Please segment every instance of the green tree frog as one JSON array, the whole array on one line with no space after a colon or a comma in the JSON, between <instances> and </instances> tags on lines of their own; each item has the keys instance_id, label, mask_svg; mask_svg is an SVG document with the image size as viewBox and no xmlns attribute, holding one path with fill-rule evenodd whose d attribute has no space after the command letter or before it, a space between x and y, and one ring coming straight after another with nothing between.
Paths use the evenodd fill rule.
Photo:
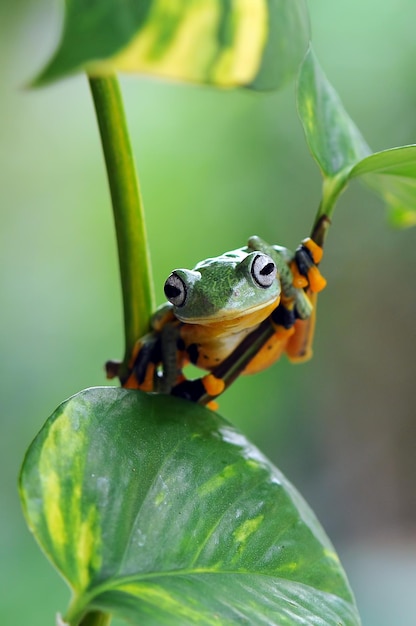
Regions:
<instances>
[{"instance_id":1,"label":"green tree frog","mask_svg":"<svg viewBox=\"0 0 416 626\"><path fill-rule=\"evenodd\" d=\"M168 277L163 288L168 302L157 309L151 320L151 331L137 341L130 360L128 375L121 380L124 387L175 395L206 405L222 393L239 375L258 372L270 366L285 352L291 360L305 360L310 357L314 323L314 301L317 293L325 287L326 282L317 268L322 256L322 248L309 238L304 240L294 254L284 247L268 244L257 236L252 236L246 246L200 262L192 269L176 269ZM183 370L189 362L209 372L196 380L186 380ZM108 377L113 377L116 373L113 361L107 364Z\"/></svg>"}]
</instances>

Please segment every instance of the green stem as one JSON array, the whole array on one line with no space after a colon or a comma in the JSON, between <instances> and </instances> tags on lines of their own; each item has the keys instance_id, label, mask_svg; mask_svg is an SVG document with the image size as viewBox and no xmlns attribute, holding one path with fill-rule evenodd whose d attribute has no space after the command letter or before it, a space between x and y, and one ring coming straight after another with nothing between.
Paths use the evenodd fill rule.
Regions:
<instances>
[{"instance_id":1,"label":"green stem","mask_svg":"<svg viewBox=\"0 0 416 626\"><path fill-rule=\"evenodd\" d=\"M110 626L112 618L111 614L105 613L97 610L93 610L86 613L83 611L78 611L76 606L71 606L65 618L63 618L58 614L56 624L58 626Z\"/></svg>"},{"instance_id":2,"label":"green stem","mask_svg":"<svg viewBox=\"0 0 416 626\"><path fill-rule=\"evenodd\" d=\"M324 178L322 189L322 199L315 217L314 225L312 230L311 237L316 243L322 247L324 243L332 217L337 199L344 190L348 181L348 176L351 168L346 168L333 177Z\"/></svg>"},{"instance_id":3,"label":"green stem","mask_svg":"<svg viewBox=\"0 0 416 626\"><path fill-rule=\"evenodd\" d=\"M84 617L81 621L79 626L109 626L111 622L111 615L97 611L92 611L84 616Z\"/></svg>"},{"instance_id":4,"label":"green stem","mask_svg":"<svg viewBox=\"0 0 416 626\"><path fill-rule=\"evenodd\" d=\"M66 614L63 619L58 615L57 626L109 626L112 618L111 614L105 613L99 610L94 610L86 611L86 607L89 603L89 600L94 599L88 597L88 593L86 596L73 599Z\"/></svg>"},{"instance_id":5,"label":"green stem","mask_svg":"<svg viewBox=\"0 0 416 626\"><path fill-rule=\"evenodd\" d=\"M101 137L112 201L118 247L124 314L125 348L124 358L119 375L121 376L125 370L135 342L148 331L149 319L154 307L154 298L150 259L143 208L125 117L119 86L115 76L97 77L90 76L89 80Z\"/></svg>"}]
</instances>

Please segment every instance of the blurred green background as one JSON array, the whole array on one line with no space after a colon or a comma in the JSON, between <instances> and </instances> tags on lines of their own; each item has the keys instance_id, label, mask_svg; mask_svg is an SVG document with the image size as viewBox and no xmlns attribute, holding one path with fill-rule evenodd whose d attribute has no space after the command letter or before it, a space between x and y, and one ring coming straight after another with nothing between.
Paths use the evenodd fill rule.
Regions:
<instances>
[{"instance_id":1,"label":"blurred green background","mask_svg":"<svg viewBox=\"0 0 416 626\"><path fill-rule=\"evenodd\" d=\"M112 216L97 128L87 83L83 75L34 92L22 87L42 67L58 38L61 6L53 0L0 1L1 309L0 568L0 624L53 624L55 612L66 609L69 591L45 559L25 527L17 495L17 477L24 451L47 417L61 401L84 387L105 384L102 363L122 353L121 303ZM347 570L366 626L413 626L416 612L416 501L414 485L416 472L414 387L416 334L415 231L395 232L388 227L381 201L355 182L341 199L328 240L322 270L330 284L320 299L314 360L294 367L282 361L266 372L237 382L221 401L220 413L240 428L284 471L310 503L335 544ZM293 83L280 93L257 94L164 83L149 79L122 78L122 86L145 203L158 302L162 302L164 280L174 266L191 266L198 260L242 245L254 233L292 248L309 232L319 199L320 175L308 152L295 111ZM347 108L374 150L416 142L415 1L407 0L384 4L376 0L314 0L310 5L314 44L320 61Z\"/></svg>"}]
</instances>

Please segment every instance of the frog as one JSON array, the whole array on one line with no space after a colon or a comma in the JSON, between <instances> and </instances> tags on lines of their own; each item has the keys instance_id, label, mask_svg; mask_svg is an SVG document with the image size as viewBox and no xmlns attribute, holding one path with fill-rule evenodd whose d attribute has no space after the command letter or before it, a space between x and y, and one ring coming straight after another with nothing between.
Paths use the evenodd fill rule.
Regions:
<instances>
[{"instance_id":1,"label":"frog","mask_svg":"<svg viewBox=\"0 0 416 626\"><path fill-rule=\"evenodd\" d=\"M151 316L149 332L135 343L128 365L128 370L120 381L125 388L172 395L215 408L215 400L241 375L257 373L269 367L284 354L294 363L311 358L317 295L327 284L318 267L324 251L312 238L304 239L294 253L282 246L269 244L258 236L252 236L244 246L198 262L192 269L174 269L163 284L166 301ZM206 373L195 379L187 379L184 369L190 362ZM107 362L107 374L110 379L118 373L115 362Z\"/></svg>"}]
</instances>

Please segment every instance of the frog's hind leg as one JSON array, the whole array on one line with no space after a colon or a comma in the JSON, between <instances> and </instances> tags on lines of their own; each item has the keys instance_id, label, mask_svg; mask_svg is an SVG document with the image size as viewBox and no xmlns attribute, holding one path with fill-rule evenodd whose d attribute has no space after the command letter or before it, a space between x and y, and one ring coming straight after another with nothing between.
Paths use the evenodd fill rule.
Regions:
<instances>
[{"instance_id":1,"label":"frog's hind leg","mask_svg":"<svg viewBox=\"0 0 416 626\"><path fill-rule=\"evenodd\" d=\"M267 368L279 359L286 351L287 345L294 332L294 326L296 321L295 308L293 300L285 302L284 296L280 303L272 313L270 317L270 333L264 344L257 351L244 369L243 374L254 374Z\"/></svg>"},{"instance_id":2,"label":"frog's hind leg","mask_svg":"<svg viewBox=\"0 0 416 626\"><path fill-rule=\"evenodd\" d=\"M301 362L311 359L313 352L312 347L314 336L316 317L317 293L308 295L313 307L311 314L307 319L297 319L295 322L292 335L289 339L286 346L286 353L290 361L295 362Z\"/></svg>"},{"instance_id":3,"label":"frog's hind leg","mask_svg":"<svg viewBox=\"0 0 416 626\"><path fill-rule=\"evenodd\" d=\"M189 379L185 379L178 383L171 391L172 395L186 399L195 402L203 404L207 404L211 403L212 399L221 393L225 389L225 384L222 379L216 377L212 374L208 374L203 377L191 380Z\"/></svg>"},{"instance_id":4,"label":"frog's hind leg","mask_svg":"<svg viewBox=\"0 0 416 626\"><path fill-rule=\"evenodd\" d=\"M211 372L200 378L193 380L183 380L172 389L172 395L178 396L214 408L212 401L227 389L239 375L245 371L245 370L270 338L275 334L275 327L270 323L270 319L266 318L256 329L246 336L230 355L213 368ZM265 367L258 367L259 370ZM248 371L244 373L252 373Z\"/></svg>"},{"instance_id":5,"label":"frog's hind leg","mask_svg":"<svg viewBox=\"0 0 416 626\"><path fill-rule=\"evenodd\" d=\"M269 338L253 357L243 371L242 374L254 374L268 368L270 366L278 360L286 351L288 342L293 334L294 331L294 327L287 329L282 326L274 327L274 331Z\"/></svg>"}]
</instances>

